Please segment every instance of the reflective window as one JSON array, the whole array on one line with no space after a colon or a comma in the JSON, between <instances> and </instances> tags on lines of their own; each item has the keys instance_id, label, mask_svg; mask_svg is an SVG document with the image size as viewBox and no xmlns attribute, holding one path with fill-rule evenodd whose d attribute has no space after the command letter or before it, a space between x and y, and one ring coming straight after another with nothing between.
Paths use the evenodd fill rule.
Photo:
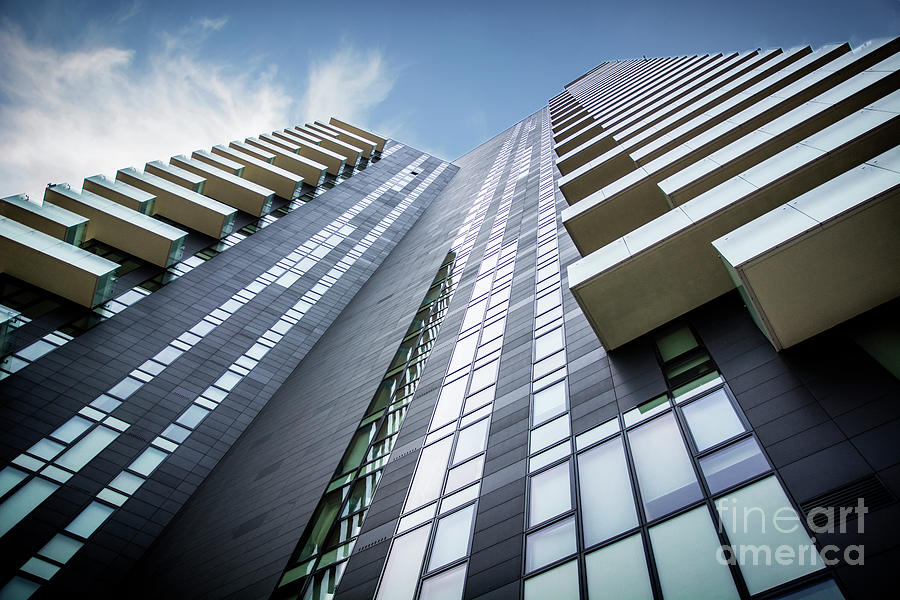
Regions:
<instances>
[{"instance_id":1,"label":"reflective window","mask_svg":"<svg viewBox=\"0 0 900 600\"><path fill-rule=\"evenodd\" d=\"M450 470L447 477L447 481L444 493L448 493L477 480L481 477L484 459L483 454L478 457L470 460L459 465Z\"/></svg>"},{"instance_id":2,"label":"reflective window","mask_svg":"<svg viewBox=\"0 0 900 600\"><path fill-rule=\"evenodd\" d=\"M844 600L844 597L834 581L830 579L822 581L782 595L777 596L776 600Z\"/></svg>"},{"instance_id":3,"label":"reflective window","mask_svg":"<svg viewBox=\"0 0 900 600\"><path fill-rule=\"evenodd\" d=\"M535 360L539 360L563 348L564 344L562 328L557 328L535 339Z\"/></svg>"},{"instance_id":4,"label":"reflective window","mask_svg":"<svg viewBox=\"0 0 900 600\"><path fill-rule=\"evenodd\" d=\"M650 528L650 537L663 594L666 600L724 600L739 597L727 564L716 559L720 543L706 506L702 506Z\"/></svg>"},{"instance_id":5,"label":"reflective window","mask_svg":"<svg viewBox=\"0 0 900 600\"><path fill-rule=\"evenodd\" d=\"M80 440L58 459L55 461L59 465L75 471L79 470L111 443L119 434L115 431L102 426L96 428Z\"/></svg>"},{"instance_id":6,"label":"reflective window","mask_svg":"<svg viewBox=\"0 0 900 600\"><path fill-rule=\"evenodd\" d=\"M474 504L441 518L437 523L437 527L428 567L429 572L465 556L468 552L469 543L472 521L474 517L475 506Z\"/></svg>"},{"instance_id":7,"label":"reflective window","mask_svg":"<svg viewBox=\"0 0 900 600\"><path fill-rule=\"evenodd\" d=\"M191 405L177 420L178 423L188 428L193 429L209 414L210 410L204 408L197 405Z\"/></svg>"},{"instance_id":8,"label":"reflective window","mask_svg":"<svg viewBox=\"0 0 900 600\"><path fill-rule=\"evenodd\" d=\"M623 417L626 428L663 412L669 408L670 404L666 395L663 395L644 403L624 413Z\"/></svg>"},{"instance_id":9,"label":"reflective window","mask_svg":"<svg viewBox=\"0 0 900 600\"><path fill-rule=\"evenodd\" d=\"M575 518L574 516L548 526L536 532L528 534L526 544L526 572L532 571L576 552Z\"/></svg>"},{"instance_id":10,"label":"reflective window","mask_svg":"<svg viewBox=\"0 0 900 600\"><path fill-rule=\"evenodd\" d=\"M629 474L626 463L622 440L620 435L578 456L579 484L582 502L582 511L585 545L589 546L603 541L638 525L638 521Z\"/></svg>"},{"instance_id":11,"label":"reflective window","mask_svg":"<svg viewBox=\"0 0 900 600\"><path fill-rule=\"evenodd\" d=\"M114 509L104 504L95 501L88 505L66 528L65 530L85 538L89 538L112 513Z\"/></svg>"},{"instance_id":12,"label":"reflective window","mask_svg":"<svg viewBox=\"0 0 900 600\"><path fill-rule=\"evenodd\" d=\"M769 469L769 465L757 442L752 436L734 443L700 459L700 466L712 494L746 480Z\"/></svg>"},{"instance_id":13,"label":"reflective window","mask_svg":"<svg viewBox=\"0 0 900 600\"><path fill-rule=\"evenodd\" d=\"M540 574L525 581L524 596L525 600L545 600L551 598L555 600L579 600L579 589L577 561L574 560Z\"/></svg>"},{"instance_id":14,"label":"reflective window","mask_svg":"<svg viewBox=\"0 0 900 600\"><path fill-rule=\"evenodd\" d=\"M531 477L530 484L529 509L529 524L535 525L571 509L572 505L570 483L569 461Z\"/></svg>"},{"instance_id":15,"label":"reflective window","mask_svg":"<svg viewBox=\"0 0 900 600\"><path fill-rule=\"evenodd\" d=\"M0 504L0 536L4 535L22 519L54 492L59 486L42 478L38 477L28 482Z\"/></svg>"},{"instance_id":16,"label":"reflective window","mask_svg":"<svg viewBox=\"0 0 900 600\"><path fill-rule=\"evenodd\" d=\"M66 563L81 547L83 543L65 535L61 534L57 534L37 553L60 563Z\"/></svg>"},{"instance_id":17,"label":"reflective window","mask_svg":"<svg viewBox=\"0 0 900 600\"><path fill-rule=\"evenodd\" d=\"M633 457L641 494L648 520L652 520L697 500L702 497L700 486L697 482L689 456L686 450L673 414L670 412L628 432Z\"/></svg>"},{"instance_id":18,"label":"reflective window","mask_svg":"<svg viewBox=\"0 0 900 600\"><path fill-rule=\"evenodd\" d=\"M683 412L698 450L702 451L745 431L744 427L724 389L720 389L683 406Z\"/></svg>"},{"instance_id":19,"label":"reflective window","mask_svg":"<svg viewBox=\"0 0 900 600\"><path fill-rule=\"evenodd\" d=\"M423 449L416 471L410 486L409 495L405 506L406 510L414 509L436 499L439 494L445 470L450 454L453 438L449 437Z\"/></svg>"},{"instance_id":20,"label":"reflective window","mask_svg":"<svg viewBox=\"0 0 900 600\"><path fill-rule=\"evenodd\" d=\"M644 550L640 534L636 534L593 552L585 556L585 566L587 577L588 592L590 600L620 600L626 598L630 600L651 600L653 596L649 578Z\"/></svg>"},{"instance_id":21,"label":"reflective window","mask_svg":"<svg viewBox=\"0 0 900 600\"><path fill-rule=\"evenodd\" d=\"M795 511L775 477L768 477L718 499L716 505L721 521L732 545L736 548L735 557L750 593L755 594L802 576L825 568ZM785 559L784 548L790 550L790 557ZM741 551L748 548L756 550L752 552Z\"/></svg>"},{"instance_id":22,"label":"reflective window","mask_svg":"<svg viewBox=\"0 0 900 600\"><path fill-rule=\"evenodd\" d=\"M529 461L529 473L540 469L571 454L571 444L569 440L548 449L532 457Z\"/></svg>"},{"instance_id":23,"label":"reflective window","mask_svg":"<svg viewBox=\"0 0 900 600\"><path fill-rule=\"evenodd\" d=\"M461 462L484 451L487 439L488 427L490 423L490 419L484 419L462 430L461 429L458 435L457 443L453 459L454 464Z\"/></svg>"},{"instance_id":24,"label":"reflective window","mask_svg":"<svg viewBox=\"0 0 900 600\"><path fill-rule=\"evenodd\" d=\"M419 600L459 600L462 596L465 581L466 563L424 580L422 586L419 596Z\"/></svg>"},{"instance_id":25,"label":"reflective window","mask_svg":"<svg viewBox=\"0 0 900 600\"><path fill-rule=\"evenodd\" d=\"M451 373L471 363L474 358L476 349L478 342L478 335L475 333L457 341L449 367L447 372Z\"/></svg>"},{"instance_id":26,"label":"reflective window","mask_svg":"<svg viewBox=\"0 0 900 600\"><path fill-rule=\"evenodd\" d=\"M568 415L563 415L531 431L530 438L530 452L533 453L559 441L564 438L569 436L570 432Z\"/></svg>"},{"instance_id":27,"label":"reflective window","mask_svg":"<svg viewBox=\"0 0 900 600\"><path fill-rule=\"evenodd\" d=\"M169 455L157 448L149 447L128 467L132 470L142 475L147 476Z\"/></svg>"},{"instance_id":28,"label":"reflective window","mask_svg":"<svg viewBox=\"0 0 900 600\"><path fill-rule=\"evenodd\" d=\"M539 425L549 419L558 415L566 410L566 394L565 381L560 381L534 394L533 399L533 426Z\"/></svg>"},{"instance_id":29,"label":"reflective window","mask_svg":"<svg viewBox=\"0 0 900 600\"><path fill-rule=\"evenodd\" d=\"M684 326L661 337L657 340L657 344L662 360L665 362L677 357L691 349L695 348L699 345L696 339L688 327Z\"/></svg>"},{"instance_id":30,"label":"reflective window","mask_svg":"<svg viewBox=\"0 0 900 600\"><path fill-rule=\"evenodd\" d=\"M489 385L496 383L499 364L499 360L494 360L494 361L484 366L474 370L472 373L472 379L470 389L471 391L479 390Z\"/></svg>"},{"instance_id":31,"label":"reflective window","mask_svg":"<svg viewBox=\"0 0 900 600\"><path fill-rule=\"evenodd\" d=\"M443 386L437 401L432 422L430 429L432 431L454 420L459 417L461 407L465 392L467 380L463 377Z\"/></svg>"},{"instance_id":32,"label":"reflective window","mask_svg":"<svg viewBox=\"0 0 900 600\"><path fill-rule=\"evenodd\" d=\"M79 436L91 426L91 422L79 416L74 416L53 432L51 436L66 443L69 443Z\"/></svg>"},{"instance_id":33,"label":"reflective window","mask_svg":"<svg viewBox=\"0 0 900 600\"><path fill-rule=\"evenodd\" d=\"M376 600L413 600L419 577L419 573L428 541L431 526L424 526L395 538L386 563L384 573L376 595Z\"/></svg>"}]
</instances>

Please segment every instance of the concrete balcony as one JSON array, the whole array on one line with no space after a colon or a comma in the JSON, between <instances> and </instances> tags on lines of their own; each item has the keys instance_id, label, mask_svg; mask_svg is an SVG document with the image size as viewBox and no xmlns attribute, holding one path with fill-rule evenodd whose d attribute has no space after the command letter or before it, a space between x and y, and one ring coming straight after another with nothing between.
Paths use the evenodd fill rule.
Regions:
<instances>
[{"instance_id":1,"label":"concrete balcony","mask_svg":"<svg viewBox=\"0 0 900 600\"><path fill-rule=\"evenodd\" d=\"M296 148L295 152L299 155L320 163L326 166L329 173L333 175L339 175L343 172L346 161L345 157L337 153L331 151L325 148L306 141L301 140L282 131L275 131L270 135L261 135L260 138L274 144L276 139L283 143Z\"/></svg>"},{"instance_id":2,"label":"concrete balcony","mask_svg":"<svg viewBox=\"0 0 900 600\"><path fill-rule=\"evenodd\" d=\"M568 267L570 288L604 346L611 349L638 337L732 289L735 285L712 246L712 241L864 162L892 149L900 137L900 117L896 113L899 92L884 100L884 105L855 114L790 148L599 248ZM889 105L895 106L895 113L884 110Z\"/></svg>"},{"instance_id":3,"label":"concrete balcony","mask_svg":"<svg viewBox=\"0 0 900 600\"><path fill-rule=\"evenodd\" d=\"M115 273L119 265L39 231L0 215L0 271L86 307L91 308L108 301L114 293L116 280Z\"/></svg>"},{"instance_id":4,"label":"concrete balcony","mask_svg":"<svg viewBox=\"0 0 900 600\"><path fill-rule=\"evenodd\" d=\"M241 164L244 168L242 176L248 180L273 190L281 197L290 200L298 198L302 194L303 178L296 174L259 159L234 148L218 145L212 148L213 155ZM195 152L195 158L199 158L198 153Z\"/></svg>"},{"instance_id":5,"label":"concrete balcony","mask_svg":"<svg viewBox=\"0 0 900 600\"><path fill-rule=\"evenodd\" d=\"M233 231L236 210L223 204L170 181L149 173L142 173L133 168L124 168L117 172L117 180L143 190L156 196L155 213L177 223L218 239L226 236Z\"/></svg>"},{"instance_id":6,"label":"concrete balcony","mask_svg":"<svg viewBox=\"0 0 900 600\"><path fill-rule=\"evenodd\" d=\"M364 157L369 158L376 150L376 143L367 139L347 131L335 128L329 125L317 121L311 124L306 124L306 128L324 137L330 137L360 148Z\"/></svg>"},{"instance_id":7,"label":"concrete balcony","mask_svg":"<svg viewBox=\"0 0 900 600\"><path fill-rule=\"evenodd\" d=\"M206 180L205 195L213 198L222 203L233 207L255 216L261 216L271 211L272 204L275 194L273 190L261 186L220 169L202 161L182 156L176 156L169 159L172 165L200 176Z\"/></svg>"},{"instance_id":8,"label":"concrete balcony","mask_svg":"<svg viewBox=\"0 0 900 600\"><path fill-rule=\"evenodd\" d=\"M154 214L156 196L140 189L115 180L103 175L96 175L84 179L83 189L108 199L130 209L146 215Z\"/></svg>"},{"instance_id":9,"label":"concrete balcony","mask_svg":"<svg viewBox=\"0 0 900 600\"><path fill-rule=\"evenodd\" d=\"M866 164L855 168L712 242L739 288L756 322L777 350L789 347L900 295L900 150L896 148Z\"/></svg>"},{"instance_id":10,"label":"concrete balcony","mask_svg":"<svg viewBox=\"0 0 900 600\"><path fill-rule=\"evenodd\" d=\"M256 138L246 138L247 144L274 154L275 158L275 165L302 176L305 181L316 186L320 185L324 182L328 167L320 163L303 157L275 144Z\"/></svg>"},{"instance_id":11,"label":"concrete balcony","mask_svg":"<svg viewBox=\"0 0 900 600\"><path fill-rule=\"evenodd\" d=\"M329 124L333 127L353 133L365 139L373 141L376 145L376 149L380 152L383 151L387 139L377 135L371 132L335 118L334 116L329 119Z\"/></svg>"},{"instance_id":12,"label":"concrete balcony","mask_svg":"<svg viewBox=\"0 0 900 600\"><path fill-rule=\"evenodd\" d=\"M0 199L0 216L6 217L21 224L76 246L80 246L84 240L88 219L81 215L62 208L45 203L41 205L29 201L25 194Z\"/></svg>"},{"instance_id":13,"label":"concrete balcony","mask_svg":"<svg viewBox=\"0 0 900 600\"><path fill-rule=\"evenodd\" d=\"M46 188L44 196L44 203L60 207L78 214L88 219L85 235L85 241L95 239L107 245L121 250L157 266L166 267L178 262L183 256L186 232L88 191L76 192L64 184Z\"/></svg>"}]
</instances>

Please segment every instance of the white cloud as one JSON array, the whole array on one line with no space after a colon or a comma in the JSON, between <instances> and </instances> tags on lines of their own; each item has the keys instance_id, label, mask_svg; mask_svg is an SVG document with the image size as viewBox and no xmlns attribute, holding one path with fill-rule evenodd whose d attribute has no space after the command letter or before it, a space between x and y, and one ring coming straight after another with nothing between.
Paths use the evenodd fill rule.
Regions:
<instances>
[{"instance_id":1,"label":"white cloud","mask_svg":"<svg viewBox=\"0 0 900 600\"><path fill-rule=\"evenodd\" d=\"M210 30L217 31L223 28L228 21L228 16L224 16L215 19L209 18L202 18L199 22L201 26L204 30Z\"/></svg>"},{"instance_id":2,"label":"white cloud","mask_svg":"<svg viewBox=\"0 0 900 600\"><path fill-rule=\"evenodd\" d=\"M200 58L177 38L167 38L162 50L137 58L133 50L113 47L96 47L67 53L29 43L17 30L0 27L0 98L0 197L23 192L38 200L46 182L68 182L78 190L84 177L99 173L114 174L117 169L126 166L142 167L149 160L161 159L291 124L291 96L274 79L274 68L261 72L236 71Z\"/></svg>"},{"instance_id":3,"label":"white cloud","mask_svg":"<svg viewBox=\"0 0 900 600\"><path fill-rule=\"evenodd\" d=\"M396 80L396 75L386 62L381 52L376 50L362 53L348 47L344 47L325 60L315 61L310 65L307 89L301 101L299 115L304 122L328 119L331 115L362 127L372 127L368 122L369 111L387 98Z\"/></svg>"}]
</instances>

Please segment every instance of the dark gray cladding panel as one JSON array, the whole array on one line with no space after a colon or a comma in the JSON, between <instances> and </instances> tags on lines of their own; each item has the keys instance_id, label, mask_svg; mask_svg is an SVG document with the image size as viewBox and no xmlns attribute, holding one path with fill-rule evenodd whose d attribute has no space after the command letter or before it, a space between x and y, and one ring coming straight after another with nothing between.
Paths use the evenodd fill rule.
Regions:
<instances>
[{"instance_id":1,"label":"dark gray cladding panel","mask_svg":"<svg viewBox=\"0 0 900 600\"><path fill-rule=\"evenodd\" d=\"M355 229L292 286L270 285L112 412L132 426L3 538L5 548L13 549L1 569L8 577L64 526L240 355L442 162L411 148L403 147L45 357L0 383L0 423L4 432L0 451L6 463L52 431L271 266L416 159L425 157L418 174L401 189L389 189L350 220ZM184 597L219 593L201 586L245 586L243 577L277 560L273 548L295 544L267 530L298 520L289 510L312 503L301 488L279 508L289 514L280 520L257 487L283 499L290 483L314 478L291 462L292 457L305 457L314 471L328 461L327 427L304 418L307 436L269 429L267 441L240 436L454 174L456 168L449 165L333 285L252 371L88 541L60 572L33 597L47 597L90 587L100 595L110 593L167 526L172 527L138 572L126 581L130 597L139 589L153 596ZM353 408L351 388L366 385L366 368L383 371L388 350L378 328L393 332L400 319L389 312L420 301L405 298L404 290L423 287L412 273L397 286L375 323L368 324L372 353L336 370L315 368L321 379L309 384L295 375L279 397L302 413L323 416L327 407L348 418ZM184 515L172 520L225 455L227 465ZM337 372L352 373L341 392L329 387ZM157 594L141 576L142 572L162 586ZM165 559L177 555L181 570L170 568ZM261 550L252 558L247 551L249 539ZM238 438L247 451L228 453ZM240 553L242 572L228 562ZM297 390L316 396L307 406ZM348 319L348 326L364 331L358 320ZM244 503L253 498L258 510L247 510ZM348 343L343 352L359 347ZM435 249L435 262L443 256Z\"/></svg>"},{"instance_id":2,"label":"dark gray cladding panel","mask_svg":"<svg viewBox=\"0 0 900 600\"><path fill-rule=\"evenodd\" d=\"M300 363L271 364L270 369L284 376L283 382L143 559L123 584L122 590L145 590L147 597L238 598L268 597L273 589L429 285L446 254L462 213L460 207L434 202L436 196L453 178L458 168L450 164L409 211L400 217L397 227L388 230L360 263L369 260L368 270L354 279L355 288L337 318L317 325L318 340ZM387 161L404 166L421 154L404 148L376 165L376 169ZM382 178L365 188L343 190L354 203L377 186ZM441 163L430 157L409 189ZM341 190L352 178L328 194Z\"/></svg>"}]
</instances>

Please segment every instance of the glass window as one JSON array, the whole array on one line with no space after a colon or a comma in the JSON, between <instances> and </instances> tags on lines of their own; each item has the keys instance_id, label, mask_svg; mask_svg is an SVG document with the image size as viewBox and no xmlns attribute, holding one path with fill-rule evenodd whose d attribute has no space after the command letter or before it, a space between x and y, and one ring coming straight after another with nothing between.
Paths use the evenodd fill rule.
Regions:
<instances>
[{"instance_id":1,"label":"glass window","mask_svg":"<svg viewBox=\"0 0 900 600\"><path fill-rule=\"evenodd\" d=\"M454 568L424 580L422 586L419 596L419 600L460 600L462 596L465 580L466 564L462 564Z\"/></svg>"},{"instance_id":2,"label":"glass window","mask_svg":"<svg viewBox=\"0 0 900 600\"><path fill-rule=\"evenodd\" d=\"M432 431L458 418L462 404L466 389L466 376L449 383L446 383L442 388L438 399L436 405L430 431Z\"/></svg>"},{"instance_id":3,"label":"glass window","mask_svg":"<svg viewBox=\"0 0 900 600\"><path fill-rule=\"evenodd\" d=\"M119 490L127 494L132 494L142 485L145 480L137 475L123 471L113 479L109 486Z\"/></svg>"},{"instance_id":4,"label":"glass window","mask_svg":"<svg viewBox=\"0 0 900 600\"><path fill-rule=\"evenodd\" d=\"M8 498L0 506L0 536L4 535L22 519L54 492L59 486L40 477L36 477L27 483Z\"/></svg>"},{"instance_id":5,"label":"glass window","mask_svg":"<svg viewBox=\"0 0 900 600\"><path fill-rule=\"evenodd\" d=\"M488 429L490 423L490 419L483 419L477 423L461 430L458 435L457 443L453 459L453 465L461 462L483 451L485 447Z\"/></svg>"},{"instance_id":6,"label":"glass window","mask_svg":"<svg viewBox=\"0 0 900 600\"><path fill-rule=\"evenodd\" d=\"M29 453L48 461L52 459L60 453L64 448L64 446L46 438L41 440L28 449Z\"/></svg>"},{"instance_id":7,"label":"glass window","mask_svg":"<svg viewBox=\"0 0 900 600\"><path fill-rule=\"evenodd\" d=\"M55 461L58 465L77 472L119 436L119 432L101 426L96 428L80 440L65 453Z\"/></svg>"},{"instance_id":8,"label":"glass window","mask_svg":"<svg viewBox=\"0 0 900 600\"><path fill-rule=\"evenodd\" d=\"M574 516L548 526L536 532L528 534L526 544L526 572L530 572L576 552L575 520Z\"/></svg>"},{"instance_id":9,"label":"glass window","mask_svg":"<svg viewBox=\"0 0 900 600\"><path fill-rule=\"evenodd\" d=\"M769 465L756 440L751 437L734 443L700 459L700 466L712 494L746 480L769 469Z\"/></svg>"},{"instance_id":10,"label":"glass window","mask_svg":"<svg viewBox=\"0 0 900 600\"><path fill-rule=\"evenodd\" d=\"M38 553L43 556L64 564L80 549L83 543L65 535L61 534L56 534Z\"/></svg>"},{"instance_id":11,"label":"glass window","mask_svg":"<svg viewBox=\"0 0 900 600\"><path fill-rule=\"evenodd\" d=\"M672 393L676 403L681 403L703 392L713 388L725 382L724 381L718 371L712 371L685 384L674 389Z\"/></svg>"},{"instance_id":12,"label":"glass window","mask_svg":"<svg viewBox=\"0 0 900 600\"><path fill-rule=\"evenodd\" d=\"M571 446L570 439L566 441L540 453L532 457L529 461L529 473L540 469L571 454Z\"/></svg>"},{"instance_id":13,"label":"glass window","mask_svg":"<svg viewBox=\"0 0 900 600\"><path fill-rule=\"evenodd\" d=\"M481 477L484 459L484 454L463 463L449 471L445 489L445 493L448 493L477 480Z\"/></svg>"},{"instance_id":14,"label":"glass window","mask_svg":"<svg viewBox=\"0 0 900 600\"><path fill-rule=\"evenodd\" d=\"M529 524L535 525L567 511L572 508L569 461L530 477L529 513Z\"/></svg>"},{"instance_id":15,"label":"glass window","mask_svg":"<svg viewBox=\"0 0 900 600\"><path fill-rule=\"evenodd\" d=\"M163 436L178 443L182 442L191 434L191 430L173 423L168 426L161 434Z\"/></svg>"},{"instance_id":16,"label":"glass window","mask_svg":"<svg viewBox=\"0 0 900 600\"><path fill-rule=\"evenodd\" d=\"M745 431L744 427L724 389L720 389L683 406L683 412L698 450L702 451Z\"/></svg>"},{"instance_id":17,"label":"glass window","mask_svg":"<svg viewBox=\"0 0 900 600\"><path fill-rule=\"evenodd\" d=\"M585 545L590 546L610 538L638 525L636 509L621 436L619 436L578 456L579 487L581 491Z\"/></svg>"},{"instance_id":18,"label":"glass window","mask_svg":"<svg viewBox=\"0 0 900 600\"><path fill-rule=\"evenodd\" d=\"M560 351L555 354L548 357L534 364L533 369L533 379L537 380L541 377L558 369L564 366L566 361L565 351Z\"/></svg>"},{"instance_id":19,"label":"glass window","mask_svg":"<svg viewBox=\"0 0 900 600\"><path fill-rule=\"evenodd\" d=\"M534 394L533 399L533 425L538 425L566 410L566 395L565 380L556 383Z\"/></svg>"},{"instance_id":20,"label":"glass window","mask_svg":"<svg viewBox=\"0 0 900 600\"><path fill-rule=\"evenodd\" d=\"M371 422L366 426L359 428L354 435L345 453L339 468L339 473L344 473L358 466L362 460L376 431L377 422Z\"/></svg>"},{"instance_id":21,"label":"glass window","mask_svg":"<svg viewBox=\"0 0 900 600\"><path fill-rule=\"evenodd\" d=\"M525 600L545 600L549 598L556 600L579 600L579 589L577 561L574 560L540 574L525 581L524 594Z\"/></svg>"},{"instance_id":22,"label":"glass window","mask_svg":"<svg viewBox=\"0 0 900 600\"><path fill-rule=\"evenodd\" d=\"M477 498L480 490L480 484L475 484L461 490L460 491L446 497L441 502L440 509L440 513L444 513Z\"/></svg>"},{"instance_id":23,"label":"glass window","mask_svg":"<svg viewBox=\"0 0 900 600\"><path fill-rule=\"evenodd\" d=\"M464 412L468 413L493 401L494 398L495 386L490 386L473 394L467 398L465 403Z\"/></svg>"},{"instance_id":24,"label":"glass window","mask_svg":"<svg viewBox=\"0 0 900 600\"><path fill-rule=\"evenodd\" d=\"M807 574L823 569L824 565L795 511L775 477L768 477L718 499L716 505L723 526L734 549L734 555L751 595L755 594Z\"/></svg>"},{"instance_id":25,"label":"glass window","mask_svg":"<svg viewBox=\"0 0 900 600\"><path fill-rule=\"evenodd\" d=\"M471 363L474 358L476 349L478 342L478 335L476 333L468 336L457 341L453 353L448 370L451 373Z\"/></svg>"},{"instance_id":26,"label":"glass window","mask_svg":"<svg viewBox=\"0 0 900 600\"><path fill-rule=\"evenodd\" d=\"M0 473L0 498L10 490L27 477L26 473L12 467L5 467Z\"/></svg>"},{"instance_id":27,"label":"glass window","mask_svg":"<svg viewBox=\"0 0 900 600\"><path fill-rule=\"evenodd\" d=\"M419 578L419 573L428 541L430 530L430 525L420 528L398 537L394 541L386 562L384 573L376 594L376 600L412 600L415 594Z\"/></svg>"},{"instance_id":28,"label":"glass window","mask_svg":"<svg viewBox=\"0 0 900 600\"><path fill-rule=\"evenodd\" d=\"M209 414L210 410L196 405L191 405L177 420L178 423L188 428L193 429Z\"/></svg>"},{"instance_id":29,"label":"glass window","mask_svg":"<svg viewBox=\"0 0 900 600\"><path fill-rule=\"evenodd\" d=\"M673 414L671 412L632 430L628 433L642 498L648 519L652 520L700 499L702 495L700 487L696 479L690 459L686 451Z\"/></svg>"},{"instance_id":30,"label":"glass window","mask_svg":"<svg viewBox=\"0 0 900 600\"><path fill-rule=\"evenodd\" d=\"M588 554L585 559L585 565L587 577L588 593L590 600L619 600L625 598L632 600L651 600L653 596L648 573L646 560L640 534L636 534Z\"/></svg>"},{"instance_id":31,"label":"glass window","mask_svg":"<svg viewBox=\"0 0 900 600\"><path fill-rule=\"evenodd\" d=\"M147 476L169 455L158 449L149 446L138 458L134 460L128 468L142 475Z\"/></svg>"},{"instance_id":32,"label":"glass window","mask_svg":"<svg viewBox=\"0 0 900 600\"><path fill-rule=\"evenodd\" d=\"M557 328L535 339L535 360L539 360L563 348L564 344L562 328Z\"/></svg>"},{"instance_id":33,"label":"glass window","mask_svg":"<svg viewBox=\"0 0 900 600\"><path fill-rule=\"evenodd\" d=\"M66 527L66 531L85 538L89 538L112 513L114 509L104 504L95 501L90 504Z\"/></svg>"},{"instance_id":34,"label":"glass window","mask_svg":"<svg viewBox=\"0 0 900 600\"><path fill-rule=\"evenodd\" d=\"M534 453L570 435L568 414L565 414L531 431L530 438L530 453Z\"/></svg>"},{"instance_id":35,"label":"glass window","mask_svg":"<svg viewBox=\"0 0 900 600\"><path fill-rule=\"evenodd\" d=\"M561 296L559 290L556 290L537 299L535 311L535 315L540 315L550 309L560 305L561 303Z\"/></svg>"},{"instance_id":36,"label":"glass window","mask_svg":"<svg viewBox=\"0 0 900 600\"><path fill-rule=\"evenodd\" d=\"M465 556L468 552L471 528L476 505L472 504L463 509L445 516L438 521L435 537L428 566L429 572Z\"/></svg>"},{"instance_id":37,"label":"glass window","mask_svg":"<svg viewBox=\"0 0 900 600\"><path fill-rule=\"evenodd\" d=\"M304 535L303 542L292 562L300 561L321 551L327 534L337 514L342 502L343 496L339 491L328 494L321 500L308 524Z\"/></svg>"},{"instance_id":38,"label":"glass window","mask_svg":"<svg viewBox=\"0 0 900 600\"><path fill-rule=\"evenodd\" d=\"M90 421L78 416L74 416L54 431L51 436L65 443L69 443L80 435L92 425Z\"/></svg>"},{"instance_id":39,"label":"glass window","mask_svg":"<svg viewBox=\"0 0 900 600\"><path fill-rule=\"evenodd\" d=\"M698 346L698 343L691 331L686 325L661 337L657 341L657 345L664 363Z\"/></svg>"},{"instance_id":40,"label":"glass window","mask_svg":"<svg viewBox=\"0 0 900 600\"><path fill-rule=\"evenodd\" d=\"M623 417L626 428L630 426L645 420L655 415L663 412L669 408L670 404L666 395L662 395L638 406L624 413Z\"/></svg>"},{"instance_id":41,"label":"glass window","mask_svg":"<svg viewBox=\"0 0 900 600\"><path fill-rule=\"evenodd\" d=\"M472 372L472 379L470 389L471 391L479 390L489 385L496 383L497 379L497 373L499 365L499 360L495 360L477 369Z\"/></svg>"},{"instance_id":42,"label":"glass window","mask_svg":"<svg viewBox=\"0 0 900 600\"><path fill-rule=\"evenodd\" d=\"M738 594L727 564L717 559L721 546L706 505L702 506L650 528L650 537L664 598L668 600L715 600L738 599Z\"/></svg>"},{"instance_id":43,"label":"glass window","mask_svg":"<svg viewBox=\"0 0 900 600\"><path fill-rule=\"evenodd\" d=\"M453 438L448 437L430 446L425 447L422 451L416 471L410 486L409 494L405 506L405 510L411 510L434 500L438 497L449 457Z\"/></svg>"},{"instance_id":44,"label":"glass window","mask_svg":"<svg viewBox=\"0 0 900 600\"><path fill-rule=\"evenodd\" d=\"M577 436L576 437L576 449L580 450L593 444L620 431L618 418L613 418Z\"/></svg>"},{"instance_id":45,"label":"glass window","mask_svg":"<svg viewBox=\"0 0 900 600\"><path fill-rule=\"evenodd\" d=\"M411 513L401 518L398 525L398 533L402 533L407 530L419 525L433 518L437 506L436 502Z\"/></svg>"}]
</instances>

